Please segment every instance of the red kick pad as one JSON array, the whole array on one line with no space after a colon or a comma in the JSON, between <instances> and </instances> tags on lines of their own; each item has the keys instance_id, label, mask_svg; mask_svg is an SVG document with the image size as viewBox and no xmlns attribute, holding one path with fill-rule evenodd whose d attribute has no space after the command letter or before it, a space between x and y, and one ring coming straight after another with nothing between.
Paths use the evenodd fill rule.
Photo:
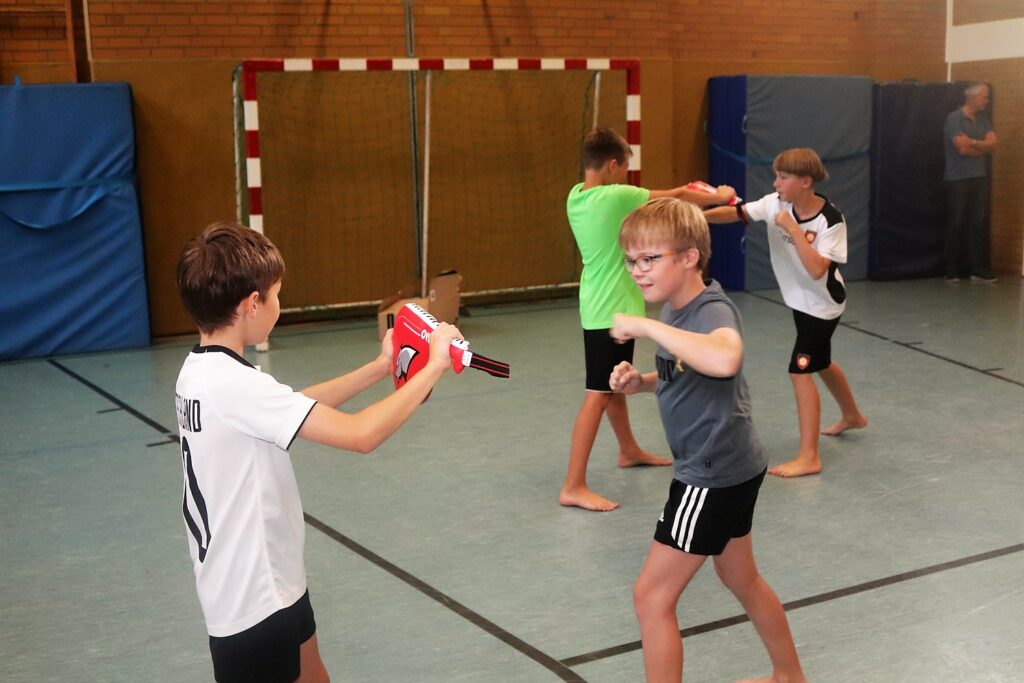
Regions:
<instances>
[{"instance_id":1,"label":"red kick pad","mask_svg":"<svg viewBox=\"0 0 1024 683\"><path fill-rule=\"evenodd\" d=\"M703 181L695 181L688 184L686 187L691 190L702 192L709 194L714 194L717 192L717 188ZM727 204L730 206L734 206L742 201L740 197L736 196Z\"/></svg>"},{"instance_id":2,"label":"red kick pad","mask_svg":"<svg viewBox=\"0 0 1024 683\"><path fill-rule=\"evenodd\" d=\"M395 318L392 340L393 347L392 372L395 388L400 387L426 365L429 359L429 337L432 331L438 327L438 321L419 305L410 303L402 306ZM468 366L500 378L508 378L510 374L509 364L490 359L470 351L468 341L458 339L452 341L449 350L452 362L452 369L457 375Z\"/></svg>"}]
</instances>

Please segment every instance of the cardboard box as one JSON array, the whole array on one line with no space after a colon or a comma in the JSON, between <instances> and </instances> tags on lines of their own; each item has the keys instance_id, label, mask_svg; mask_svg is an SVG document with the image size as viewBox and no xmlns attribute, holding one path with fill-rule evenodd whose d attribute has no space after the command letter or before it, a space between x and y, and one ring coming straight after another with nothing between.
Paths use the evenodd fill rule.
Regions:
<instances>
[{"instance_id":1,"label":"cardboard box","mask_svg":"<svg viewBox=\"0 0 1024 683\"><path fill-rule=\"evenodd\" d=\"M419 292L419 285L408 285L381 302L378 311L378 338L382 340L398 310L407 303L414 303L424 308L439 321L457 324L461 304L460 287L462 277L456 270L441 272L428 283L428 297L413 296Z\"/></svg>"}]
</instances>

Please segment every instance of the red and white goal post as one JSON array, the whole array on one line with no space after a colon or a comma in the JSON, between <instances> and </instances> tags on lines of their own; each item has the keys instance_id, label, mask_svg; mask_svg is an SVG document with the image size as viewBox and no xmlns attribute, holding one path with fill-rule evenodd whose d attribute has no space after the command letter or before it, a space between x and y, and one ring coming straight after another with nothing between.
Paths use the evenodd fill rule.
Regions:
<instances>
[{"instance_id":1,"label":"red and white goal post","mask_svg":"<svg viewBox=\"0 0 1024 683\"><path fill-rule=\"evenodd\" d=\"M305 59L253 59L242 62L240 77L240 94L242 101L240 128L244 128L244 164L240 171L244 176L240 189L247 204L247 214L239 218L252 229L263 232L265 227L264 178L265 159L261 152L261 106L259 81L261 74L304 72L311 74L323 72L363 72L371 76L375 72L424 72L427 79L426 118L424 140L428 151L423 155L422 202L417 219L422 221L422 239L419 245L419 270L425 286L428 271L429 219L430 137L431 133L430 116L429 77L432 72L597 72L619 72L624 75L625 99L617 116L625 115L624 136L631 147L632 155L629 162L628 182L639 186L641 169L640 63L637 59L549 58L309 58ZM294 310L373 304L371 297L345 303L325 302L308 302ZM464 290L464 295L505 291L486 287L478 292ZM515 289L531 289L534 285L517 283ZM563 204L566 187L558 187ZM605 97L617 97L617 91L605 93ZM508 116L523 116L523 112L510 112ZM543 126L546 122L538 121L534 125ZM594 121L598 118L595 106ZM515 259L513 254L505 257Z\"/></svg>"}]
</instances>

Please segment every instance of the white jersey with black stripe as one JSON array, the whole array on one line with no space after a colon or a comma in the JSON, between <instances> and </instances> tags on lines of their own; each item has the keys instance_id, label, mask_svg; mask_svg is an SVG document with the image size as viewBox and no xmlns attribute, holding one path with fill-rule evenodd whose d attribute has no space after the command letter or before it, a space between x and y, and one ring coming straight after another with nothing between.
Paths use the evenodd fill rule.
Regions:
<instances>
[{"instance_id":1,"label":"white jersey with black stripe","mask_svg":"<svg viewBox=\"0 0 1024 683\"><path fill-rule=\"evenodd\" d=\"M188 355L176 382L176 401L184 478L183 513L199 598L210 635L218 637L233 635L254 626L278 610L294 604L307 590L303 556L305 530L301 502L288 449L316 401L274 380L229 349L217 346L197 347Z\"/></svg>"},{"instance_id":2,"label":"white jersey with black stripe","mask_svg":"<svg viewBox=\"0 0 1024 683\"><path fill-rule=\"evenodd\" d=\"M836 265L847 262L847 226L841 212L825 197L817 195L825 200L822 210L810 217L796 217L792 204L781 200L777 192L741 205L752 221L765 221L773 271L787 307L821 319L830 320L841 315L845 309L845 285ZM783 210L793 215L802 231L803 236L820 255L830 260L833 264L821 278L813 279L804 266L789 234L773 222L775 218Z\"/></svg>"}]
</instances>

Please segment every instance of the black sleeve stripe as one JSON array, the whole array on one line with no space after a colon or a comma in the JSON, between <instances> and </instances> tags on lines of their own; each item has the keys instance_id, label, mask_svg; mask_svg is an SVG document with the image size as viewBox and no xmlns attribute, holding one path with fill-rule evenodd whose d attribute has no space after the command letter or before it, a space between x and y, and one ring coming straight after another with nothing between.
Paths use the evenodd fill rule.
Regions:
<instances>
[{"instance_id":1,"label":"black sleeve stripe","mask_svg":"<svg viewBox=\"0 0 1024 683\"><path fill-rule=\"evenodd\" d=\"M749 224L749 218L746 213L745 209L743 209L744 202L740 201L742 202L737 203L735 207L738 218L744 225Z\"/></svg>"},{"instance_id":2,"label":"black sleeve stripe","mask_svg":"<svg viewBox=\"0 0 1024 683\"><path fill-rule=\"evenodd\" d=\"M844 222L845 220L841 212L830 202L826 202L825 206L822 211L822 214L826 220L827 224L827 229Z\"/></svg>"},{"instance_id":3,"label":"black sleeve stripe","mask_svg":"<svg viewBox=\"0 0 1024 683\"><path fill-rule=\"evenodd\" d=\"M315 401L308 411L306 415L297 427L294 433L285 450L289 450L294 441L297 437L299 432L307 419L318 402Z\"/></svg>"}]
</instances>

